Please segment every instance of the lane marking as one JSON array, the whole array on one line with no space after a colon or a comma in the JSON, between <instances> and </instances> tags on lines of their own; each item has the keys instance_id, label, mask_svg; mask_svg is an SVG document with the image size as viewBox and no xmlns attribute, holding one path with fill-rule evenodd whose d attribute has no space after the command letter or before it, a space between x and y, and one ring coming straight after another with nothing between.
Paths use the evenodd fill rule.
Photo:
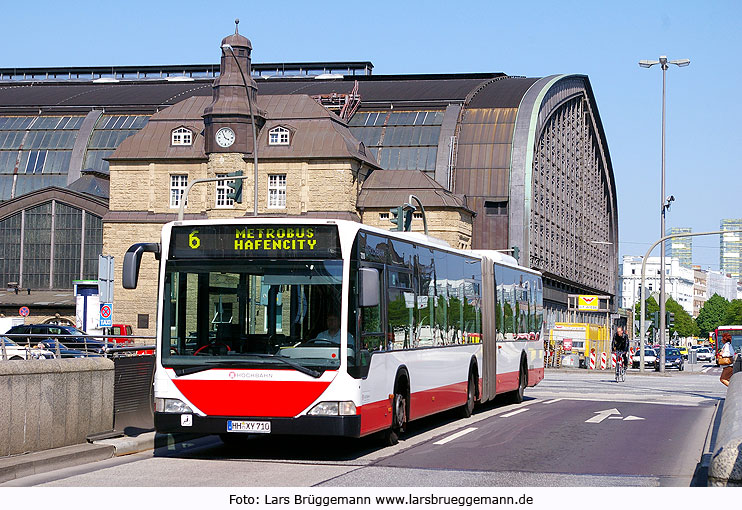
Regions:
<instances>
[{"instance_id":1,"label":"lane marking","mask_svg":"<svg viewBox=\"0 0 742 510\"><path fill-rule=\"evenodd\" d=\"M645 418L644 418L631 415L626 417L622 420L627 421L632 421L641 420L645 420Z\"/></svg>"},{"instance_id":2,"label":"lane marking","mask_svg":"<svg viewBox=\"0 0 742 510\"><path fill-rule=\"evenodd\" d=\"M550 404L558 402L564 400L563 398L557 398L555 399L542 402L544 404Z\"/></svg>"},{"instance_id":3,"label":"lane marking","mask_svg":"<svg viewBox=\"0 0 742 510\"><path fill-rule=\"evenodd\" d=\"M474 426L469 428L465 429L454 434L448 437L433 443L435 445L442 445L447 443L464 435L477 430Z\"/></svg>"},{"instance_id":4,"label":"lane marking","mask_svg":"<svg viewBox=\"0 0 742 510\"><path fill-rule=\"evenodd\" d=\"M529 408L522 408L505 414L499 415L502 417L510 417L515 415L529 410Z\"/></svg>"}]
</instances>

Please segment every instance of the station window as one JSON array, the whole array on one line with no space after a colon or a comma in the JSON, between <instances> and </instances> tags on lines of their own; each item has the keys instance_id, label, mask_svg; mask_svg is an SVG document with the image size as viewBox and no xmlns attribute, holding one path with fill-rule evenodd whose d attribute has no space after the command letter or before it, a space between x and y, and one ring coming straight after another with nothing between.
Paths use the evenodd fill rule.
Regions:
<instances>
[{"instance_id":1,"label":"station window","mask_svg":"<svg viewBox=\"0 0 742 510\"><path fill-rule=\"evenodd\" d=\"M268 197L268 208L286 208L286 174L269 174Z\"/></svg>"},{"instance_id":2,"label":"station window","mask_svg":"<svg viewBox=\"0 0 742 510\"><path fill-rule=\"evenodd\" d=\"M188 175L170 175L170 208L178 208L180 205L180 201L181 197L184 193L188 185Z\"/></svg>"},{"instance_id":3,"label":"station window","mask_svg":"<svg viewBox=\"0 0 742 510\"><path fill-rule=\"evenodd\" d=\"M193 138L192 133L189 129L181 127L172 131L171 144L174 146L188 146L192 145Z\"/></svg>"},{"instance_id":4,"label":"station window","mask_svg":"<svg viewBox=\"0 0 742 510\"><path fill-rule=\"evenodd\" d=\"M279 126L269 131L269 145L289 145L290 141L290 132L288 129Z\"/></svg>"}]
</instances>

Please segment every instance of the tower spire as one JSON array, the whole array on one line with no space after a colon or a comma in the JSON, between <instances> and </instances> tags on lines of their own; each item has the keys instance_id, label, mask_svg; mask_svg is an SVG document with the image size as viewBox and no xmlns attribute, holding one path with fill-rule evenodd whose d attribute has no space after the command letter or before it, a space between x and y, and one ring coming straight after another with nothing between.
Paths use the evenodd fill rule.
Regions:
<instances>
[{"instance_id":1,"label":"tower spire","mask_svg":"<svg viewBox=\"0 0 742 510\"><path fill-rule=\"evenodd\" d=\"M236 20L235 18L235 35L237 35L239 34L238 30L238 26L240 21L238 17Z\"/></svg>"}]
</instances>

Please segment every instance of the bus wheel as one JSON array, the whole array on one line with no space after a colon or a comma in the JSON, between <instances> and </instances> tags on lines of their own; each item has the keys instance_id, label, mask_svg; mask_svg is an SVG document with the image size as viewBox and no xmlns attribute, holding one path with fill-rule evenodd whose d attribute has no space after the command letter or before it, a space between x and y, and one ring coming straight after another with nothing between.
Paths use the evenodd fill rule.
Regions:
<instances>
[{"instance_id":1,"label":"bus wheel","mask_svg":"<svg viewBox=\"0 0 742 510\"><path fill-rule=\"evenodd\" d=\"M518 389L512 392L512 397L511 399L513 403L519 403L523 402L525 389L527 385L527 373L525 364L522 362L519 371L519 378Z\"/></svg>"},{"instance_id":2,"label":"bus wheel","mask_svg":"<svg viewBox=\"0 0 742 510\"><path fill-rule=\"evenodd\" d=\"M471 416L475 405L476 391L476 379L472 368L469 374L467 392L467 400L465 404L460 408L460 413L463 418L467 418Z\"/></svg>"},{"instance_id":3,"label":"bus wheel","mask_svg":"<svg viewBox=\"0 0 742 510\"><path fill-rule=\"evenodd\" d=\"M388 446L392 446L397 444L399 440L399 436L404 429L407 420L406 413L406 398L398 388L394 393L392 424L390 428L385 431L384 436L384 444Z\"/></svg>"}]
</instances>

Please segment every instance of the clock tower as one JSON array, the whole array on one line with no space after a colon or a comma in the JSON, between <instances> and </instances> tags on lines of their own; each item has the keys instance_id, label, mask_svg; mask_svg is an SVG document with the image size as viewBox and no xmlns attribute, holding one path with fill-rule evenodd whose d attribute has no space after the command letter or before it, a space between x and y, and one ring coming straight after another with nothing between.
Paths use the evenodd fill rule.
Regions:
<instances>
[{"instance_id":1,"label":"clock tower","mask_svg":"<svg viewBox=\"0 0 742 510\"><path fill-rule=\"evenodd\" d=\"M257 106L257 86L251 75L251 42L245 37L240 35L236 27L234 34L222 39L221 51L220 76L213 82L213 102L204 110L205 140L205 151L207 155L214 153L232 153L253 154L252 132L253 128L248 100L248 93L252 108L253 116L258 134L265 122L265 114Z\"/></svg>"}]
</instances>

